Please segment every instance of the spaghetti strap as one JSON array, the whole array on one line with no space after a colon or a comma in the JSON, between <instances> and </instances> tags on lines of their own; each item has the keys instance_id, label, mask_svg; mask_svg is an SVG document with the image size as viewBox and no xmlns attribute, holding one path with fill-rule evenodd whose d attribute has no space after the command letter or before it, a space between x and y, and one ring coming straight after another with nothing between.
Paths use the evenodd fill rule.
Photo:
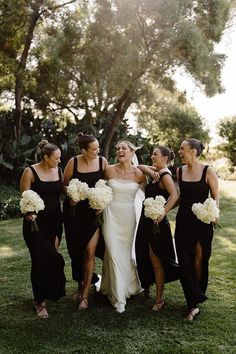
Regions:
<instances>
[{"instance_id":1,"label":"spaghetti strap","mask_svg":"<svg viewBox=\"0 0 236 354\"><path fill-rule=\"evenodd\" d=\"M179 182L182 182L182 166L180 166L179 169Z\"/></svg>"},{"instance_id":2,"label":"spaghetti strap","mask_svg":"<svg viewBox=\"0 0 236 354\"><path fill-rule=\"evenodd\" d=\"M77 167L78 162L77 157L74 157L73 171L73 175L76 174L76 173L78 169L78 165Z\"/></svg>"},{"instance_id":3,"label":"spaghetti strap","mask_svg":"<svg viewBox=\"0 0 236 354\"><path fill-rule=\"evenodd\" d=\"M102 165L102 156L99 156L99 171L103 170Z\"/></svg>"},{"instance_id":4,"label":"spaghetti strap","mask_svg":"<svg viewBox=\"0 0 236 354\"><path fill-rule=\"evenodd\" d=\"M59 181L62 182L62 171L60 167L58 165L58 169Z\"/></svg>"},{"instance_id":5,"label":"spaghetti strap","mask_svg":"<svg viewBox=\"0 0 236 354\"><path fill-rule=\"evenodd\" d=\"M40 180L38 175L36 171L33 166L29 166L29 167L33 173L33 174L35 178L35 179Z\"/></svg>"},{"instance_id":6,"label":"spaghetti strap","mask_svg":"<svg viewBox=\"0 0 236 354\"><path fill-rule=\"evenodd\" d=\"M204 181L205 183L206 179L207 168L210 166L206 165L205 164L203 171L201 181Z\"/></svg>"}]
</instances>

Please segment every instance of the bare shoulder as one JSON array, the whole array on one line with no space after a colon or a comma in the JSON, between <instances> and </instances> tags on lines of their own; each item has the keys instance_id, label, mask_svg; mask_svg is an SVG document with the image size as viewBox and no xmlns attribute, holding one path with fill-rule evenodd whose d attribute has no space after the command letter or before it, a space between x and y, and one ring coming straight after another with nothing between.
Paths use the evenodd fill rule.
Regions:
<instances>
[{"instance_id":1,"label":"bare shoulder","mask_svg":"<svg viewBox=\"0 0 236 354\"><path fill-rule=\"evenodd\" d=\"M210 177L214 177L212 176L217 177L216 173L212 167L210 166L208 166L207 171L207 176Z\"/></svg>"},{"instance_id":2,"label":"bare shoulder","mask_svg":"<svg viewBox=\"0 0 236 354\"><path fill-rule=\"evenodd\" d=\"M67 167L68 166L72 165L74 161L74 157L71 157L67 163Z\"/></svg>"},{"instance_id":3,"label":"bare shoulder","mask_svg":"<svg viewBox=\"0 0 236 354\"><path fill-rule=\"evenodd\" d=\"M102 159L102 165L104 170L108 167L108 163L106 158L102 156L101 155Z\"/></svg>"},{"instance_id":4,"label":"bare shoulder","mask_svg":"<svg viewBox=\"0 0 236 354\"><path fill-rule=\"evenodd\" d=\"M23 172L22 178L24 176L25 177L29 177L27 178L31 177L34 177L33 172L30 167L26 167ZM33 168L35 165L32 165Z\"/></svg>"},{"instance_id":5,"label":"bare shoulder","mask_svg":"<svg viewBox=\"0 0 236 354\"><path fill-rule=\"evenodd\" d=\"M146 178L144 174L139 168L135 168L135 175L139 182L140 183L142 183L146 181Z\"/></svg>"},{"instance_id":6,"label":"bare shoulder","mask_svg":"<svg viewBox=\"0 0 236 354\"><path fill-rule=\"evenodd\" d=\"M114 176L116 167L115 166L117 165L109 165L105 168L104 172L106 180L107 179L109 179L113 177Z\"/></svg>"}]
</instances>

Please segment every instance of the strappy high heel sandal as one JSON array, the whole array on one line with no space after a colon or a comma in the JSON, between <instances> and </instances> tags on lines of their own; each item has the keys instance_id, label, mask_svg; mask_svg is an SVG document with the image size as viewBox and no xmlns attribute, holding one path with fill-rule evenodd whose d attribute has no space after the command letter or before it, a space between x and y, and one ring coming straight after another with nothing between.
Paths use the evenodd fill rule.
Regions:
<instances>
[{"instance_id":1,"label":"strappy high heel sandal","mask_svg":"<svg viewBox=\"0 0 236 354\"><path fill-rule=\"evenodd\" d=\"M186 318L185 316L184 321L189 323L193 322L195 316L199 314L200 312L199 308L194 308L192 309L188 312Z\"/></svg>"},{"instance_id":2,"label":"strappy high heel sandal","mask_svg":"<svg viewBox=\"0 0 236 354\"><path fill-rule=\"evenodd\" d=\"M82 295L79 302L79 310L86 310L88 307L88 297L84 297L83 299Z\"/></svg>"},{"instance_id":3,"label":"strappy high heel sandal","mask_svg":"<svg viewBox=\"0 0 236 354\"><path fill-rule=\"evenodd\" d=\"M153 311L157 312L162 310L165 304L165 301L163 300L160 301L155 303L154 304L152 308L152 312Z\"/></svg>"},{"instance_id":4,"label":"strappy high heel sandal","mask_svg":"<svg viewBox=\"0 0 236 354\"><path fill-rule=\"evenodd\" d=\"M45 319L49 317L46 306L46 304L42 305L43 304L39 304L35 302L33 304L33 309L34 309L36 313L38 318L40 318Z\"/></svg>"}]
</instances>

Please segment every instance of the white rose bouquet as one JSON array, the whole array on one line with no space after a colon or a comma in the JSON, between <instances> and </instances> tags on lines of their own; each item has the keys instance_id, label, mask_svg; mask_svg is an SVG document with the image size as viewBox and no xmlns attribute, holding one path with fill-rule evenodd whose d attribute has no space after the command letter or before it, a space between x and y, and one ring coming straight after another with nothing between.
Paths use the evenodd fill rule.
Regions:
<instances>
[{"instance_id":1,"label":"white rose bouquet","mask_svg":"<svg viewBox=\"0 0 236 354\"><path fill-rule=\"evenodd\" d=\"M88 198L88 194L89 188L86 182L81 182L79 179L75 178L73 179L71 179L68 186L67 187L67 194L73 201L78 202L84 200Z\"/></svg>"},{"instance_id":2,"label":"white rose bouquet","mask_svg":"<svg viewBox=\"0 0 236 354\"><path fill-rule=\"evenodd\" d=\"M102 210L109 204L112 199L112 189L108 186L107 185L105 180L100 179L97 183L96 183L94 188L90 188L88 194L89 204L92 209L98 210Z\"/></svg>"},{"instance_id":3,"label":"white rose bouquet","mask_svg":"<svg viewBox=\"0 0 236 354\"><path fill-rule=\"evenodd\" d=\"M151 218L154 221L164 213L164 208L166 201L164 197L162 196L156 196L154 200L154 198L146 198L144 202L144 213L147 218ZM159 228L157 224L154 224L154 227L153 232L156 233L158 232L159 234Z\"/></svg>"},{"instance_id":4,"label":"white rose bouquet","mask_svg":"<svg viewBox=\"0 0 236 354\"><path fill-rule=\"evenodd\" d=\"M32 213L32 214L37 214L40 210L44 210L45 207L44 202L37 193L32 190L27 190L22 193L22 197L20 201L20 209L23 214ZM36 220L35 221L36 216L36 215L32 221L32 232L38 231L39 230L38 227Z\"/></svg>"},{"instance_id":5,"label":"white rose bouquet","mask_svg":"<svg viewBox=\"0 0 236 354\"><path fill-rule=\"evenodd\" d=\"M211 198L207 198L204 203L194 203L192 206L192 210L193 212L199 220L205 223L209 224L212 222L216 221L219 217L220 211L218 207L217 206L216 201Z\"/></svg>"}]
</instances>

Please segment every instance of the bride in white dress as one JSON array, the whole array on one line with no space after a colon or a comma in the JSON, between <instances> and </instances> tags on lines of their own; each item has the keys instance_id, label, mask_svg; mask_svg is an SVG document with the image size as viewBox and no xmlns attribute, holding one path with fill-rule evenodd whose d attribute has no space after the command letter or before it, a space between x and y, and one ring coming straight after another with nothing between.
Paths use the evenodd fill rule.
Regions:
<instances>
[{"instance_id":1,"label":"bride in white dress","mask_svg":"<svg viewBox=\"0 0 236 354\"><path fill-rule=\"evenodd\" d=\"M100 291L108 297L117 312L121 313L125 311L126 299L133 295L137 294L142 290L137 276L136 267L131 255L132 251L132 247L136 224L135 202L134 202L136 194L142 184L146 182L144 174L136 167L132 164L131 160L134 153L137 148L131 143L127 141L120 141L117 145L117 153L118 163L114 165L110 165L105 171L105 176L108 181L108 185L112 188L113 194L113 199L103 213L104 217L103 232L106 247L103 264L102 277Z\"/></svg>"}]
</instances>

